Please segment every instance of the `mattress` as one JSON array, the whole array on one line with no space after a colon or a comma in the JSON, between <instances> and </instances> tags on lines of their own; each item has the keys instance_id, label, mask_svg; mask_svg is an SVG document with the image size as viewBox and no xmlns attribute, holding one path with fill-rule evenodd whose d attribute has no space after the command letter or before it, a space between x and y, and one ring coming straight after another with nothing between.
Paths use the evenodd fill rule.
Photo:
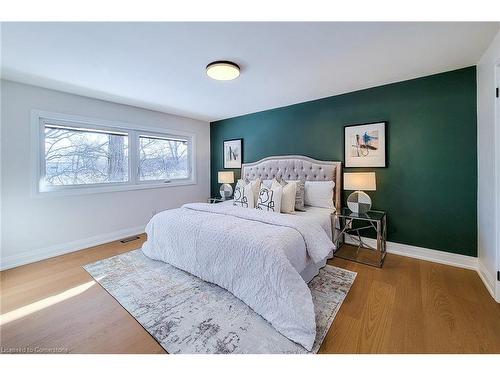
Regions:
<instances>
[{"instance_id":1,"label":"mattress","mask_svg":"<svg viewBox=\"0 0 500 375\"><path fill-rule=\"evenodd\" d=\"M306 253L299 250L296 248L287 248L286 256L292 265L307 283L318 274L320 268L324 267L326 265L326 261L333 256L333 251L323 260L315 264ZM313 222L320 224L327 234L330 239L332 239L332 226L331 215L334 211L332 209L306 206L304 211L296 211L290 214L293 215L297 215L312 221ZM226 205L233 205L233 200L228 200L217 204Z\"/></svg>"}]
</instances>

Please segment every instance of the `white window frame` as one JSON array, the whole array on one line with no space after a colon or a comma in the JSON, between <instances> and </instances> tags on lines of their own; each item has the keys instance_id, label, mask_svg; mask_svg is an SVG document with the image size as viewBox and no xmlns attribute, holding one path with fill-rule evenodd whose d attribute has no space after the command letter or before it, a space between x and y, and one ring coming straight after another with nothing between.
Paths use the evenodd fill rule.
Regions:
<instances>
[{"instance_id":1,"label":"white window frame","mask_svg":"<svg viewBox=\"0 0 500 375\"><path fill-rule=\"evenodd\" d=\"M135 125L127 123L104 120L80 116L56 113L37 110L31 110L32 136L32 196L36 197L60 195L78 195L98 193L170 187L192 185L196 185L196 135L192 133L167 129ZM44 184L45 170L45 124L68 126L75 128L90 129L128 133L128 174L129 180L125 182L103 183L75 185L48 186ZM188 165L190 177L186 179L140 181L138 165L140 151L138 145L140 135L187 140L188 146Z\"/></svg>"},{"instance_id":2,"label":"white window frame","mask_svg":"<svg viewBox=\"0 0 500 375\"><path fill-rule=\"evenodd\" d=\"M163 183L168 183L186 181L190 180L190 177L183 179L176 179L172 181L154 180L148 180L140 181L140 172L138 163L140 159L140 148L138 147L140 140L140 136L149 137L154 137L162 139L182 140L186 140L188 144L188 156L192 148L192 145L190 145L189 140L185 136L173 135L174 134L157 133L149 131L136 131L133 138L135 143L136 147L134 148L136 152L135 161L136 163L134 167L137 172L137 183L140 184ZM191 158L188 158L188 169L191 175L193 169L192 166L192 162Z\"/></svg>"}]
</instances>

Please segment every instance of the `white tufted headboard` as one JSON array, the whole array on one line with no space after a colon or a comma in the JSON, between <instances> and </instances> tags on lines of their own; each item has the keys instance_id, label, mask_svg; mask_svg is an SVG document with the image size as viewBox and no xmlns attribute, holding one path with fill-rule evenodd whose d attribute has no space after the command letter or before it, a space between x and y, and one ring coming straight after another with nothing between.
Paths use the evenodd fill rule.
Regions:
<instances>
[{"instance_id":1,"label":"white tufted headboard","mask_svg":"<svg viewBox=\"0 0 500 375\"><path fill-rule=\"evenodd\" d=\"M248 163L242 164L242 169L241 174L242 178L247 178L251 180L257 178L264 180L272 179L275 177L280 177L291 180L304 179L307 181L323 181L332 180L335 182L334 195L334 206L338 212L341 208L341 180L342 176L341 169L341 162L337 161L322 161L299 155L288 155L286 156L273 156L265 158L253 163Z\"/></svg>"}]
</instances>

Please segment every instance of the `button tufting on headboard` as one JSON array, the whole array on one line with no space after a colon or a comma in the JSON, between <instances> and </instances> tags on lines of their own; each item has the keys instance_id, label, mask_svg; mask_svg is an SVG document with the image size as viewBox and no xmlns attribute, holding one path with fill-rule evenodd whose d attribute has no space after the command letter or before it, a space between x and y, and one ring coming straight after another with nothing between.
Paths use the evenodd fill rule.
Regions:
<instances>
[{"instance_id":1,"label":"button tufting on headboard","mask_svg":"<svg viewBox=\"0 0 500 375\"><path fill-rule=\"evenodd\" d=\"M277 159L262 161L254 166L243 166L242 175L245 178L255 178L259 177L265 179L269 179L286 176L288 178L301 179L303 178L310 181L318 181L335 180L335 165L320 166L316 163L304 160L296 159ZM312 174L305 173L305 170L309 170Z\"/></svg>"}]
</instances>

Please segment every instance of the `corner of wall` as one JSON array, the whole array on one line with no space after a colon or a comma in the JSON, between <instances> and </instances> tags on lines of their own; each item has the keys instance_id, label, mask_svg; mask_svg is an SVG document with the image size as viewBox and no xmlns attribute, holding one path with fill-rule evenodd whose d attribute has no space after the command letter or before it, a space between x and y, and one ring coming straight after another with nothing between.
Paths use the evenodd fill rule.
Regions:
<instances>
[{"instance_id":1,"label":"corner of wall","mask_svg":"<svg viewBox=\"0 0 500 375\"><path fill-rule=\"evenodd\" d=\"M495 290L496 290L495 285L495 279L488 270L487 268L479 258L478 261L478 267L477 272L479 276L483 282L486 288L493 298L498 301Z\"/></svg>"},{"instance_id":2,"label":"corner of wall","mask_svg":"<svg viewBox=\"0 0 500 375\"><path fill-rule=\"evenodd\" d=\"M495 297L496 302L500 303L500 282L498 281L497 280L496 293L496 299Z\"/></svg>"},{"instance_id":3,"label":"corner of wall","mask_svg":"<svg viewBox=\"0 0 500 375\"><path fill-rule=\"evenodd\" d=\"M496 274L500 267L500 235L498 228L500 221L500 149L498 145L500 141L500 123L499 118L500 106L499 99L495 98L495 87L500 86L500 30L477 63L477 133L478 191L477 205L478 229L478 273L490 293L496 301L500 303L500 283L496 279Z\"/></svg>"}]
</instances>

